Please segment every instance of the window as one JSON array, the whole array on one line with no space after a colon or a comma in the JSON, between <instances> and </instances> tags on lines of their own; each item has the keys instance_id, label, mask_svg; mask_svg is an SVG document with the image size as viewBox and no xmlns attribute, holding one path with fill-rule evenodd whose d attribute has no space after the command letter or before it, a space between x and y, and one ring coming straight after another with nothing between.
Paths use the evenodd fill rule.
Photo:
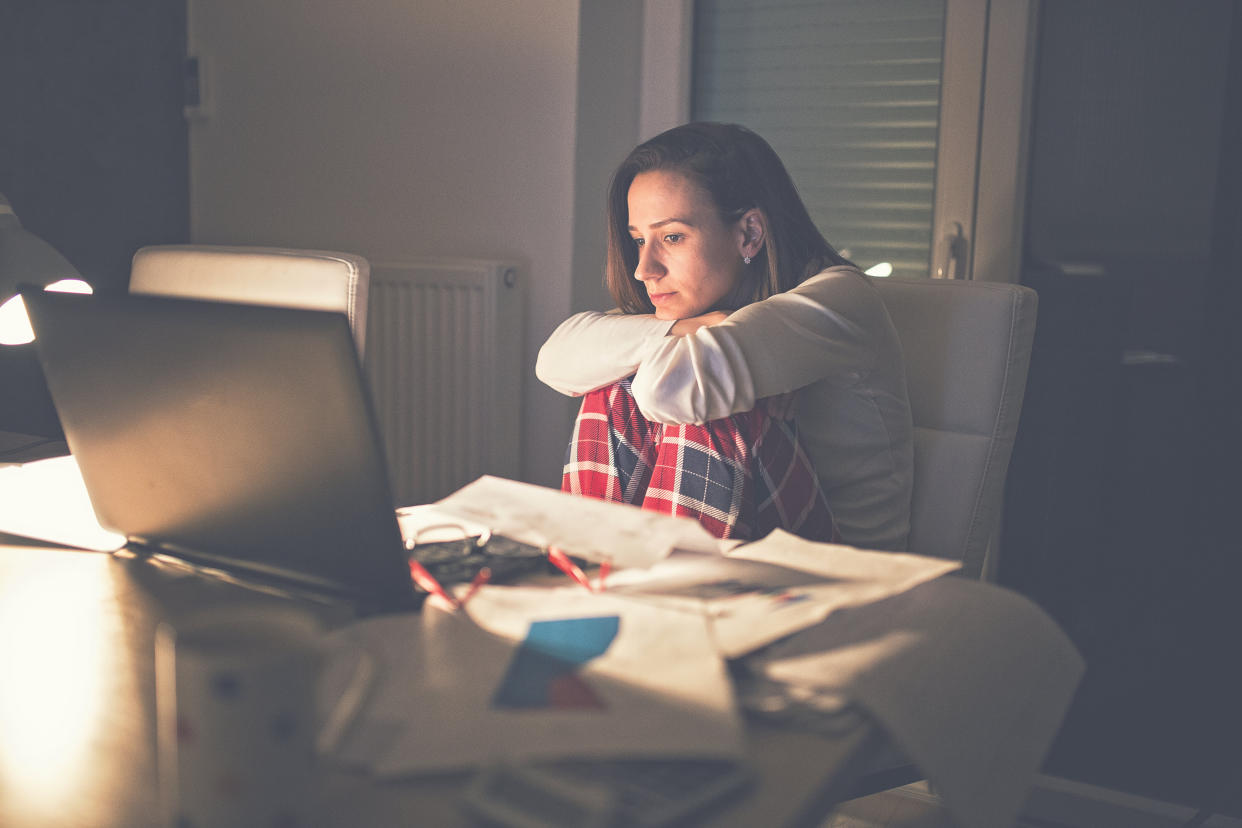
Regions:
<instances>
[{"instance_id":1,"label":"window","mask_svg":"<svg viewBox=\"0 0 1242 828\"><path fill-rule=\"evenodd\" d=\"M691 113L694 119L742 123L765 137L784 160L814 220L831 243L865 269L887 262L896 276L927 276L931 254L946 0L775 0L759 3L742 0L699 0L695 7Z\"/></svg>"}]
</instances>

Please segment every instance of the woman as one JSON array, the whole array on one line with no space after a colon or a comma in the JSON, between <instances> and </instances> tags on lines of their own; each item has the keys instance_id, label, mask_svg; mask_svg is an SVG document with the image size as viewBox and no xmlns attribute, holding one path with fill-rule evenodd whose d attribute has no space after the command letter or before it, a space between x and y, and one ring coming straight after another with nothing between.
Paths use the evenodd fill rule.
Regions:
<instances>
[{"instance_id":1,"label":"woman","mask_svg":"<svg viewBox=\"0 0 1242 828\"><path fill-rule=\"evenodd\" d=\"M615 172L608 195L607 285L619 311L578 313L559 326L541 349L535 371L541 380L562 393L584 397L569 451L563 486L568 491L696 517L719 537L757 538L778 526L814 540L834 540L872 549L904 550L908 533L912 468L912 429L899 341L882 302L867 277L834 250L814 226L783 164L765 140L741 126L698 122L674 128L636 147Z\"/></svg>"}]
</instances>

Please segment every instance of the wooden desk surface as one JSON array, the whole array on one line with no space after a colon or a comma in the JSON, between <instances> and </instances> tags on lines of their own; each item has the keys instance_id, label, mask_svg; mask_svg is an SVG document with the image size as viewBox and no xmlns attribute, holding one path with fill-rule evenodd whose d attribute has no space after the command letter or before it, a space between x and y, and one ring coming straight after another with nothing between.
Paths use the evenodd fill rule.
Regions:
<instances>
[{"instance_id":1,"label":"wooden desk surface","mask_svg":"<svg viewBox=\"0 0 1242 828\"><path fill-rule=\"evenodd\" d=\"M0 533L0 826L19 828L136 828L158 824L153 662L156 624L203 607L278 602L290 600L130 559L37 544ZM705 824L727 826L816 825L854 778L851 768L882 742L877 727L853 717L834 738L751 723L746 734L761 777L754 791L710 816ZM456 804L466 776L459 774L381 783L361 775L323 769L321 826L469 826ZM347 609L327 607L320 610L329 624L348 622Z\"/></svg>"}]
</instances>

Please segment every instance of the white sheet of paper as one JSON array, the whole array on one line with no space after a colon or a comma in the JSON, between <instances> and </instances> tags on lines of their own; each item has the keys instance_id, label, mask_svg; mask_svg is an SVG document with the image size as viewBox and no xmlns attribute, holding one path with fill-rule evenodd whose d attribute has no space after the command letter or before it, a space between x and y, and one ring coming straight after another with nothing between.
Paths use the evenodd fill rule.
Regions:
<instances>
[{"instance_id":1,"label":"white sheet of paper","mask_svg":"<svg viewBox=\"0 0 1242 828\"><path fill-rule=\"evenodd\" d=\"M665 557L675 548L714 553L719 552L719 542L694 519L659 514L632 506L576 496L545 487L489 476L484 476L434 504L438 510L490 528L515 540L540 546L555 546L572 555L596 562L610 560L615 567L646 567Z\"/></svg>"},{"instance_id":2,"label":"white sheet of paper","mask_svg":"<svg viewBox=\"0 0 1242 828\"><path fill-rule=\"evenodd\" d=\"M1064 633L1039 607L1018 594L991 584L945 577L887 599L838 614L753 657L749 664L774 680L853 699L871 713L940 792L956 823L966 828L990 828L1012 824L1068 708L1084 670L1084 661Z\"/></svg>"},{"instance_id":3,"label":"white sheet of paper","mask_svg":"<svg viewBox=\"0 0 1242 828\"><path fill-rule=\"evenodd\" d=\"M439 509L434 503L397 508L396 513L402 536L407 542L414 541L421 543L451 540L483 534L489 530L486 525L470 521Z\"/></svg>"},{"instance_id":4,"label":"white sheet of paper","mask_svg":"<svg viewBox=\"0 0 1242 828\"><path fill-rule=\"evenodd\" d=\"M126 545L124 536L104 529L99 525L75 459L71 455L35 461L18 466L0 467L0 531L80 548L98 551L114 551Z\"/></svg>"},{"instance_id":5,"label":"white sheet of paper","mask_svg":"<svg viewBox=\"0 0 1242 828\"><path fill-rule=\"evenodd\" d=\"M422 614L380 617L355 624L337 634L343 653L362 646L378 663L379 679L367 707L334 756L345 763L362 765L385 777L475 767L500 759L641 756L741 756L742 730L724 663L713 651L703 618L574 588L483 587L462 612L448 612L430 600Z\"/></svg>"},{"instance_id":6,"label":"white sheet of paper","mask_svg":"<svg viewBox=\"0 0 1242 828\"><path fill-rule=\"evenodd\" d=\"M914 555L859 550L851 547L807 541L778 529L761 541L734 547L727 555L677 554L647 570L624 571L610 577L607 588L614 594L644 599L692 613L705 614L710 620L713 639L723 657L735 658L820 621L837 610L883 599L960 568L957 562Z\"/></svg>"}]
</instances>

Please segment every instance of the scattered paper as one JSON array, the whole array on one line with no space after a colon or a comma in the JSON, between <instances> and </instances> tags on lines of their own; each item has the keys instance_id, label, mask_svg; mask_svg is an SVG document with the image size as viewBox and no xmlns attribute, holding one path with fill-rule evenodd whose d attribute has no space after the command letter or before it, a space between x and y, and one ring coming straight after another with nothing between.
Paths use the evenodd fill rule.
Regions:
<instances>
[{"instance_id":1,"label":"scattered paper","mask_svg":"<svg viewBox=\"0 0 1242 828\"><path fill-rule=\"evenodd\" d=\"M1084 662L1068 638L1040 608L1022 596L991 584L945 577L892 597L838 613L747 660L747 665L780 683L853 699L878 720L904 754L911 758L939 791L956 822L965 828L990 828L1012 824L1068 708L1084 670Z\"/></svg>"},{"instance_id":2,"label":"scattered paper","mask_svg":"<svg viewBox=\"0 0 1242 828\"><path fill-rule=\"evenodd\" d=\"M363 712L342 741L334 759L388 777L482 766L492 761L587 757L743 756L742 730L725 665L714 651L702 618L571 588L484 587L471 599L465 612L448 612L430 600L421 615L384 616L354 624L335 635L343 658L362 647L376 660L379 679Z\"/></svg>"},{"instance_id":3,"label":"scattered paper","mask_svg":"<svg viewBox=\"0 0 1242 828\"><path fill-rule=\"evenodd\" d=\"M798 569L834 580L859 584L882 582L905 583L912 580L918 582L961 569L961 564L957 561L914 554L864 550L848 546L809 541L777 528L761 540L733 547L727 554L732 558L765 562Z\"/></svg>"},{"instance_id":4,"label":"scattered paper","mask_svg":"<svg viewBox=\"0 0 1242 828\"><path fill-rule=\"evenodd\" d=\"M434 504L437 510L490 528L495 532L518 541L539 546L556 546L571 555L595 562L611 561L614 567L647 567L667 556L674 548L713 553L719 553L719 541L692 518L669 516L627 505L576 496L548 488L489 476L484 476Z\"/></svg>"},{"instance_id":5,"label":"scattered paper","mask_svg":"<svg viewBox=\"0 0 1242 828\"><path fill-rule=\"evenodd\" d=\"M646 570L629 570L610 577L607 588L613 594L642 599L708 617L718 651L727 658L735 658L820 621L837 610L883 599L961 568L958 562L915 555L865 551L849 547L808 541L778 529L761 541L733 547L725 556L678 553Z\"/></svg>"},{"instance_id":6,"label":"scattered paper","mask_svg":"<svg viewBox=\"0 0 1242 828\"><path fill-rule=\"evenodd\" d=\"M421 543L456 540L465 537L479 536L489 531L489 527L485 524L473 522L442 510L433 503L397 508L396 514L403 539L408 543Z\"/></svg>"}]
</instances>

